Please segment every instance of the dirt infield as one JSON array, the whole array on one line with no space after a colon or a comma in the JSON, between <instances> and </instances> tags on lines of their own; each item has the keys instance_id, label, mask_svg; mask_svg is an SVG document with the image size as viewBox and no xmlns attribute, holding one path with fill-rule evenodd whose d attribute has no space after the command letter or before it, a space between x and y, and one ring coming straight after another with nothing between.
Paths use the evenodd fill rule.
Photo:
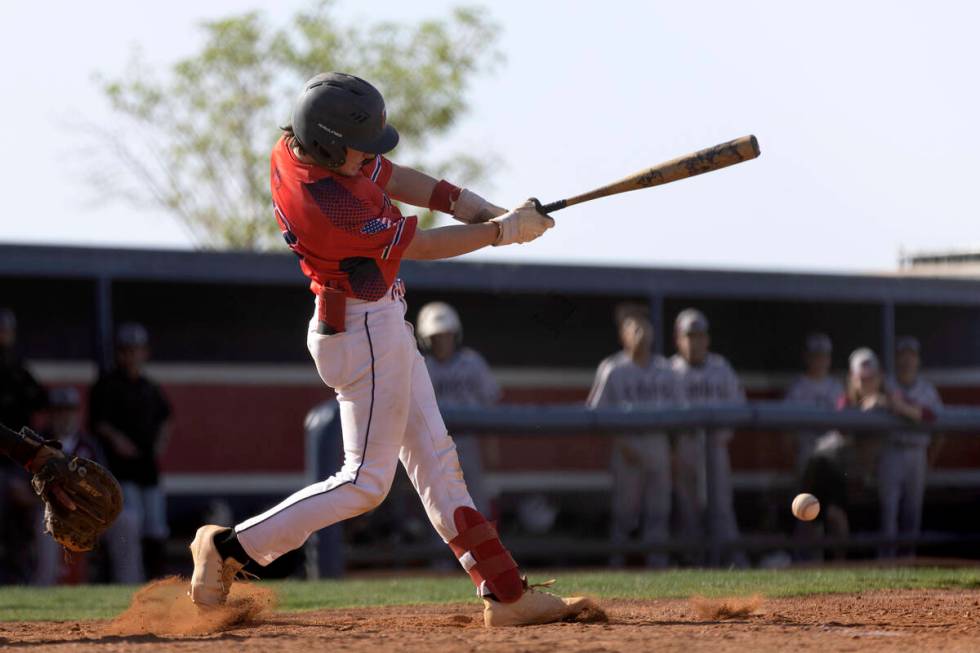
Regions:
<instances>
[{"instance_id":1,"label":"dirt infield","mask_svg":"<svg viewBox=\"0 0 980 653\"><path fill-rule=\"evenodd\" d=\"M390 650L438 652L467 650L490 651L712 651L906 651L980 651L980 592L931 590L888 591L778 599L714 600L710 599L634 601L610 600L601 602L608 612L609 623L565 623L543 626L489 630L483 628L480 607L477 603L436 606L344 609L297 613L265 613L266 598L260 590L239 595L241 610L223 613L211 627L219 630L210 634L150 634L162 608L137 616L131 607L125 619L112 621L0 623L0 648L73 652L144 651L167 650L192 652L273 651L284 653L336 650L360 652Z\"/></svg>"}]
</instances>

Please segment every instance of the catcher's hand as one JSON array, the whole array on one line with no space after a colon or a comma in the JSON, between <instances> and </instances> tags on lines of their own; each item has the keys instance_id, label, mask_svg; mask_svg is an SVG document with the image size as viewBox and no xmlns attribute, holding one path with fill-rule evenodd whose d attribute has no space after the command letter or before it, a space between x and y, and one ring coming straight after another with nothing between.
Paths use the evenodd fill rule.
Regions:
<instances>
[{"instance_id":1,"label":"catcher's hand","mask_svg":"<svg viewBox=\"0 0 980 653\"><path fill-rule=\"evenodd\" d=\"M112 474L102 466L88 459L77 457L68 458L50 442L45 442L40 448L28 468L33 472L32 487L45 503L44 520L45 532L69 551L82 552L93 549L100 536L114 521L121 510L123 502L121 488Z\"/></svg>"}]
</instances>

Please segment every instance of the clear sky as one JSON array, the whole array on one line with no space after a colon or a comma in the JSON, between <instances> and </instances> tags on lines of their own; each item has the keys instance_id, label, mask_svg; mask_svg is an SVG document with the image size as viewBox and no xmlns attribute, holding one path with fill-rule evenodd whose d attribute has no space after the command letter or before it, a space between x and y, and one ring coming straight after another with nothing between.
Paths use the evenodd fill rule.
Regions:
<instances>
[{"instance_id":1,"label":"clear sky","mask_svg":"<svg viewBox=\"0 0 980 653\"><path fill-rule=\"evenodd\" d=\"M489 259L833 271L894 270L900 249L964 247L975 243L980 146L978 77L980 5L971 2L841 1L639 2L622 0L551 2L498 0L485 6L501 27L500 45L507 59L494 74L475 80L470 95L474 108L437 149L488 148L502 163L481 193L508 207L533 194L547 201L575 194L655 163L747 133L757 134L764 155L758 160L698 178L567 209L558 214L558 227L533 244L472 255ZM84 180L86 138L76 130L81 119L103 123L113 120L90 78L95 71L118 73L134 44L153 62L165 64L193 51L200 35L193 28L198 21L262 7L256 0L152 3L94 0L84 3L0 3L0 65L5 89L0 107L0 187L7 207L0 221L0 241L192 248L182 228L167 215L122 204L97 202ZM411 21L445 14L451 0L377 0L369 5L340 0L336 12L355 21L381 17ZM302 1L265 3L270 16L283 21Z\"/></svg>"}]
</instances>

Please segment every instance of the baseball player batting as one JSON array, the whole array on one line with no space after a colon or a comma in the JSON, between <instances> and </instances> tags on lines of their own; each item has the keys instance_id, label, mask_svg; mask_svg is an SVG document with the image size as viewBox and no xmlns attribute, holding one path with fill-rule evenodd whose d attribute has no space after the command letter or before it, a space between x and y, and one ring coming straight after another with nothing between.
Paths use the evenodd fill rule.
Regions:
<instances>
[{"instance_id":1,"label":"baseball player batting","mask_svg":"<svg viewBox=\"0 0 980 653\"><path fill-rule=\"evenodd\" d=\"M561 598L530 586L493 527L475 507L464 480L454 443L441 417L427 370L405 316L404 286L397 276L401 259L446 259L487 247L531 242L555 225L553 219L537 211L532 200L508 212L471 191L394 163L383 156L398 144L398 132L386 122L385 102L377 89L362 79L347 74L325 73L308 80L295 103L291 121L271 154L271 184L275 215L288 246L297 254L316 298L307 336L307 345L323 383L335 389L340 406L345 456L342 468L333 476L296 492L272 508L230 528L210 524L199 528L191 545L194 564L190 593L195 604L207 606L224 603L236 574L251 560L263 567L303 543L315 531L373 509L385 499L400 461L417 490L431 523L469 575L485 603L486 626L518 625L550 622L577 615L592 604L587 598ZM444 212L464 224L420 230L415 216L403 216L391 200Z\"/></svg>"}]
</instances>

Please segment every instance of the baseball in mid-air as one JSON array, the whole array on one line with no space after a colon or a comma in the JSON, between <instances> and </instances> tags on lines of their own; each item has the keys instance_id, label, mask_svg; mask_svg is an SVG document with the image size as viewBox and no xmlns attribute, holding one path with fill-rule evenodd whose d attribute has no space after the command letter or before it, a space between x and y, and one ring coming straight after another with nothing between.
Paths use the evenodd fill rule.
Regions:
<instances>
[{"instance_id":1,"label":"baseball in mid-air","mask_svg":"<svg viewBox=\"0 0 980 653\"><path fill-rule=\"evenodd\" d=\"M812 521L819 515L820 509L820 505L819 501L814 495L807 493L801 493L796 496L792 503L792 513L798 519L804 521Z\"/></svg>"}]
</instances>

